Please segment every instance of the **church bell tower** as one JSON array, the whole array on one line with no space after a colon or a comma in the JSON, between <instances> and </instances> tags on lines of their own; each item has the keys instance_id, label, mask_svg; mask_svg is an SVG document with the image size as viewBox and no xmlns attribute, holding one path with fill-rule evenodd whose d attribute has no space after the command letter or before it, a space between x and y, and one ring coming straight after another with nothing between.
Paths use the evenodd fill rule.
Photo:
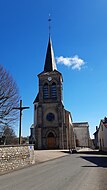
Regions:
<instances>
[{"instance_id":1,"label":"church bell tower","mask_svg":"<svg viewBox=\"0 0 107 190\"><path fill-rule=\"evenodd\" d=\"M63 147L63 136L64 112L64 108L62 98L62 86L63 80L62 75L57 69L55 61L51 38L49 37L48 45L47 50L45 62L44 66L44 70L39 75L38 73L39 88L37 96L34 102L34 126L35 130L36 148L39 149L62 149Z\"/></svg>"}]
</instances>

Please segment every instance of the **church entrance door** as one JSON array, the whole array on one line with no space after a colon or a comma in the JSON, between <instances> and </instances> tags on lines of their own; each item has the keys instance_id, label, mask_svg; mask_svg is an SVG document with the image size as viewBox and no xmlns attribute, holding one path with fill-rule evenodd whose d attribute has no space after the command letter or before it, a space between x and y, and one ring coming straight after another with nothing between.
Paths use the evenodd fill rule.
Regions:
<instances>
[{"instance_id":1,"label":"church entrance door","mask_svg":"<svg viewBox=\"0 0 107 190\"><path fill-rule=\"evenodd\" d=\"M47 137L47 148L50 149L55 149L56 145L56 140L54 134L51 132L50 132Z\"/></svg>"}]
</instances>

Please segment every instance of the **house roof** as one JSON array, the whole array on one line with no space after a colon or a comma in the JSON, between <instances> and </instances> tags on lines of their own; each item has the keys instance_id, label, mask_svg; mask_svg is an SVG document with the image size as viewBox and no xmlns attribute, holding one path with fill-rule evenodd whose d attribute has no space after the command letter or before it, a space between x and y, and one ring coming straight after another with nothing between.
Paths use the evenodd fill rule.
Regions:
<instances>
[{"instance_id":1,"label":"house roof","mask_svg":"<svg viewBox=\"0 0 107 190\"><path fill-rule=\"evenodd\" d=\"M107 129L107 117L103 118L105 119L102 119L100 123L103 124Z\"/></svg>"},{"instance_id":2,"label":"house roof","mask_svg":"<svg viewBox=\"0 0 107 190\"><path fill-rule=\"evenodd\" d=\"M89 126L88 122L78 122L74 123L73 121L73 126L76 127L89 127Z\"/></svg>"},{"instance_id":3,"label":"house roof","mask_svg":"<svg viewBox=\"0 0 107 190\"><path fill-rule=\"evenodd\" d=\"M99 132L99 128L92 134L95 135Z\"/></svg>"}]
</instances>

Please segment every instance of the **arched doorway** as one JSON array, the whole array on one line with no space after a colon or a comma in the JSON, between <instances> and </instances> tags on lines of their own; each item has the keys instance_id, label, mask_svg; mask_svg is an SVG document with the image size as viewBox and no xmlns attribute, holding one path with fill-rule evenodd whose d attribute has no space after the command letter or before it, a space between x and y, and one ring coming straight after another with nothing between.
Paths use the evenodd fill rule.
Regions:
<instances>
[{"instance_id":1,"label":"arched doorway","mask_svg":"<svg viewBox=\"0 0 107 190\"><path fill-rule=\"evenodd\" d=\"M51 132L50 131L47 137L47 148L50 149L55 149L56 147L56 140L55 135Z\"/></svg>"}]
</instances>

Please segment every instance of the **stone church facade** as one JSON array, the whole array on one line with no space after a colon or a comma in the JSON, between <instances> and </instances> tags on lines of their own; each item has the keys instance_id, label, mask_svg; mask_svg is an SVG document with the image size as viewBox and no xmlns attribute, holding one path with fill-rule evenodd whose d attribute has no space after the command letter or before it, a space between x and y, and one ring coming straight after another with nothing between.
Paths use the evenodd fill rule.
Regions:
<instances>
[{"instance_id":1,"label":"stone church facade","mask_svg":"<svg viewBox=\"0 0 107 190\"><path fill-rule=\"evenodd\" d=\"M44 67L44 71L39 74L38 75L39 91L34 101L34 121L35 141L35 147L38 149L55 149L72 148L72 118L70 112L64 109L62 93L63 79L62 74L57 70L53 51L51 38L49 37L48 45L47 50L45 62Z\"/></svg>"},{"instance_id":2,"label":"stone church facade","mask_svg":"<svg viewBox=\"0 0 107 190\"><path fill-rule=\"evenodd\" d=\"M74 149L77 147L88 147L89 145L90 138L89 133L89 127L88 122L85 122L73 123L71 113L64 108L62 91L63 83L63 79L62 75L57 69L55 61L51 38L49 37L48 45L47 50L45 62L44 67L44 71L39 74L38 75L38 93L34 101L34 123L31 127L31 134L29 138L29 143L34 144L36 149Z\"/></svg>"}]
</instances>

